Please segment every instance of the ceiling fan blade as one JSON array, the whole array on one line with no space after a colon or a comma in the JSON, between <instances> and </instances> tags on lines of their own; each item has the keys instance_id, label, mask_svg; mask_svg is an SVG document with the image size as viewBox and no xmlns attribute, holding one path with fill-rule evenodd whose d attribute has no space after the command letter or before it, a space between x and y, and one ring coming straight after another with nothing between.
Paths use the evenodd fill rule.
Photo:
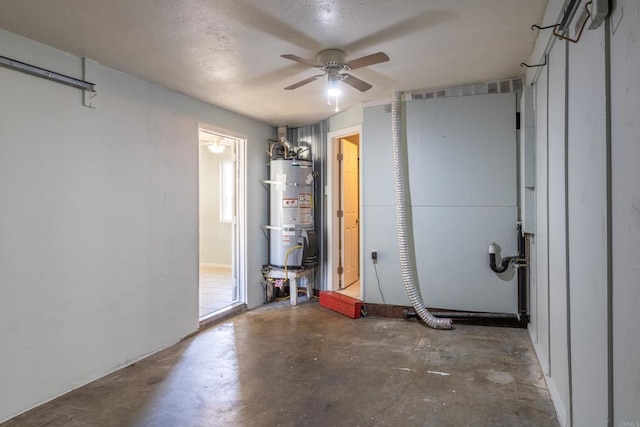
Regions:
<instances>
[{"instance_id":1,"label":"ceiling fan blade","mask_svg":"<svg viewBox=\"0 0 640 427\"><path fill-rule=\"evenodd\" d=\"M287 59L307 65L313 67L320 67L323 66L316 61L311 59L309 59L303 58L295 55L289 54L284 54L286 55L281 55L281 57Z\"/></svg>"},{"instance_id":2,"label":"ceiling fan blade","mask_svg":"<svg viewBox=\"0 0 640 427\"><path fill-rule=\"evenodd\" d=\"M375 64L384 62L389 61L389 57L383 52L380 52L373 54L356 59L350 61L344 64L352 70Z\"/></svg>"},{"instance_id":3,"label":"ceiling fan blade","mask_svg":"<svg viewBox=\"0 0 640 427\"><path fill-rule=\"evenodd\" d=\"M319 78L324 76L324 74L319 74L321 75L316 75L303 80L296 83L287 87L285 87L285 90L291 90L296 89L313 81L314 81Z\"/></svg>"},{"instance_id":4,"label":"ceiling fan blade","mask_svg":"<svg viewBox=\"0 0 640 427\"><path fill-rule=\"evenodd\" d=\"M362 92L364 92L372 88L372 85L366 82L351 75L347 74L341 74L341 81L357 89Z\"/></svg>"}]
</instances>

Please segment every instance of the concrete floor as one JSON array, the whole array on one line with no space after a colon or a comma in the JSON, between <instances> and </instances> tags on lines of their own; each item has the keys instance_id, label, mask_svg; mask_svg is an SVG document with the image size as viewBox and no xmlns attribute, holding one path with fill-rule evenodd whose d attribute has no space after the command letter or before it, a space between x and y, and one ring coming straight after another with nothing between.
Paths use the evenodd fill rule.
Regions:
<instances>
[{"instance_id":1,"label":"concrete floor","mask_svg":"<svg viewBox=\"0 0 640 427\"><path fill-rule=\"evenodd\" d=\"M526 330L459 325L455 331L434 331L418 323L395 319L351 319L322 308L314 301L295 308L282 301L250 311L204 331L170 348L2 424L1 426L391 426L559 426Z\"/></svg>"}]
</instances>

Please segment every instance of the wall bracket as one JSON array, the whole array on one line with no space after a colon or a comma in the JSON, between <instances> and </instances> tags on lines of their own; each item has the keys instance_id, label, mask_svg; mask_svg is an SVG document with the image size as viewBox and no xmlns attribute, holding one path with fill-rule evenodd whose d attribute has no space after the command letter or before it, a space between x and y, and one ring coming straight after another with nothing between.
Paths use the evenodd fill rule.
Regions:
<instances>
[{"instance_id":1,"label":"wall bracket","mask_svg":"<svg viewBox=\"0 0 640 427\"><path fill-rule=\"evenodd\" d=\"M545 55L543 63L531 65L528 64L523 62L519 65L522 67L533 68L537 67L541 67L547 65L546 55Z\"/></svg>"},{"instance_id":2,"label":"wall bracket","mask_svg":"<svg viewBox=\"0 0 640 427\"><path fill-rule=\"evenodd\" d=\"M576 0L571 0L565 11L564 15L560 23L543 27L535 24L531 26L531 30L544 30L553 28L553 35L561 39L574 43L578 43L581 37L587 22L591 16L591 12L589 8L593 4L592 0L587 2L584 7L582 14L579 19L576 28L577 37L573 39L564 34L568 29L570 23L579 7L580 1Z\"/></svg>"}]
</instances>

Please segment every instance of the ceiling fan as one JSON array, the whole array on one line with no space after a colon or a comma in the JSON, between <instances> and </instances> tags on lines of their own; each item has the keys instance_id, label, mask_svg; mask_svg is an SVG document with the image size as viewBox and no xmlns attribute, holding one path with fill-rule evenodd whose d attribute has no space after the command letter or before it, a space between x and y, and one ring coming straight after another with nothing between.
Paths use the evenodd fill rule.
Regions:
<instances>
[{"instance_id":1,"label":"ceiling fan","mask_svg":"<svg viewBox=\"0 0 640 427\"><path fill-rule=\"evenodd\" d=\"M281 57L313 67L321 69L324 73L313 76L286 87L285 90L293 90L305 85L322 77L327 76L329 86L330 96L336 96L331 94L332 89L335 92L340 89L335 86L341 81L364 93L372 87L372 85L352 75L348 74L349 71L367 66L389 61L389 58L383 51L345 62L346 53L338 49L326 49L318 53L315 60L303 58L290 54L281 55Z\"/></svg>"}]
</instances>

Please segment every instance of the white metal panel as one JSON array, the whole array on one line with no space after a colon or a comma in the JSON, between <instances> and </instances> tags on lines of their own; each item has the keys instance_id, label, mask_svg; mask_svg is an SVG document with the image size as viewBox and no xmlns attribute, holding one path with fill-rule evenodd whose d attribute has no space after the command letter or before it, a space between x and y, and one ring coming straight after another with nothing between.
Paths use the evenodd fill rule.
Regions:
<instances>
[{"instance_id":1,"label":"white metal panel","mask_svg":"<svg viewBox=\"0 0 640 427\"><path fill-rule=\"evenodd\" d=\"M529 296L528 294L529 323L528 328L531 339L534 345L537 343L538 331L537 315L535 309L537 302L537 268L538 262L536 254L537 254L537 246L535 237L529 238L529 271L528 269L529 277ZM536 352L539 353L539 348L536 346Z\"/></svg>"},{"instance_id":2,"label":"white metal panel","mask_svg":"<svg viewBox=\"0 0 640 427\"><path fill-rule=\"evenodd\" d=\"M364 160L362 165L363 193L363 204L370 206L394 205L394 182L392 164L391 135L391 116L387 108L383 105L364 108L363 135L363 156Z\"/></svg>"},{"instance_id":3,"label":"white metal panel","mask_svg":"<svg viewBox=\"0 0 640 427\"><path fill-rule=\"evenodd\" d=\"M517 313L517 280L512 269L502 275L495 274L489 269L487 244L495 240L502 248L502 255L507 256L516 254L516 223L517 219L516 196L516 158L515 94L503 94L411 101L407 105L407 129L410 164L414 233L419 281L426 305L449 309ZM390 116L383 105L364 108L363 153L366 160L363 164L363 217L364 249L366 256L373 249L379 250L378 271L386 304L409 305L401 279L397 250L395 205L391 145ZM366 302L382 302L370 260L364 268Z\"/></svg>"},{"instance_id":4,"label":"white metal panel","mask_svg":"<svg viewBox=\"0 0 640 427\"><path fill-rule=\"evenodd\" d=\"M535 104L536 112L536 177L535 206L536 224L535 229L537 269L535 287L532 291L536 293L535 306L531 307L531 311L535 313L535 320L537 324L537 333L536 342L542 350L543 359L539 361L544 372L548 374L549 352L549 314L548 293L549 289L548 276L548 248L547 195L548 185L547 180L548 176L547 165L548 154L547 129L547 75L546 70L541 74L536 87L536 100Z\"/></svg>"},{"instance_id":5,"label":"white metal panel","mask_svg":"<svg viewBox=\"0 0 640 427\"><path fill-rule=\"evenodd\" d=\"M413 204L424 206L516 206L517 178L515 93L407 101L406 115L411 196Z\"/></svg>"},{"instance_id":6,"label":"white metal panel","mask_svg":"<svg viewBox=\"0 0 640 427\"><path fill-rule=\"evenodd\" d=\"M423 294L428 296L432 306L462 310L509 313L517 313L517 283L515 271L512 267L503 274L495 274L488 266L487 242L496 241L501 246L501 256L516 254L516 208L488 207L451 208L419 207L414 209L414 218L428 218L428 221L414 221L416 255L419 277L423 278L420 283L420 288Z\"/></svg>"},{"instance_id":7,"label":"white metal panel","mask_svg":"<svg viewBox=\"0 0 640 427\"><path fill-rule=\"evenodd\" d=\"M565 162L566 158L565 133L566 126L565 115L565 79L566 59L564 43L557 43L550 54L548 62L549 71L548 80L548 187L548 202L549 216L548 220L549 292L549 369L560 399L555 405L561 420L567 419L570 399L569 390L567 326L567 252L566 229L566 195Z\"/></svg>"},{"instance_id":8,"label":"white metal panel","mask_svg":"<svg viewBox=\"0 0 640 427\"><path fill-rule=\"evenodd\" d=\"M535 190L535 117L534 110L535 88L531 86L526 86L523 91L521 99L520 159L519 158L520 171L520 203L522 227L525 233L533 234L535 231L535 202L534 204Z\"/></svg>"},{"instance_id":9,"label":"white metal panel","mask_svg":"<svg viewBox=\"0 0 640 427\"><path fill-rule=\"evenodd\" d=\"M513 269L501 274L494 273L488 266L487 243L492 240L500 243L503 255L513 255L516 251L516 208L487 207L483 208L431 207L415 207L413 211L415 251L419 287L425 304L429 307L474 311L510 313L517 313L517 281ZM377 266L382 290L386 304L411 305L404 291L400 272L396 233L391 231L395 225L395 206L369 208L364 219L369 228L379 232L369 232L365 236L367 250L378 249L379 260ZM368 261L365 265L367 280L367 302L383 303L375 279L372 262Z\"/></svg>"},{"instance_id":10,"label":"white metal panel","mask_svg":"<svg viewBox=\"0 0 640 427\"><path fill-rule=\"evenodd\" d=\"M612 304L614 411L613 425L623 425L625 421L640 420L640 357L640 311L638 307L640 300L640 213L640 169L637 164L640 157L640 145L637 140L640 133L640 80L636 71L640 68L640 40L637 36L640 25L640 13L628 13L638 7L638 0L617 0L617 9L612 12L612 21L620 24L611 38L611 81L615 83L611 87L612 108L611 112L612 138L611 145L612 177L612 263L613 279Z\"/></svg>"},{"instance_id":11,"label":"white metal panel","mask_svg":"<svg viewBox=\"0 0 640 427\"><path fill-rule=\"evenodd\" d=\"M568 204L571 338L571 356L574 426L607 425L608 411L608 367L607 258L607 189L606 104L604 39L605 27L592 31L585 31L579 44L569 46L568 101L569 105L568 138Z\"/></svg>"},{"instance_id":12,"label":"white metal panel","mask_svg":"<svg viewBox=\"0 0 640 427\"><path fill-rule=\"evenodd\" d=\"M370 303L382 303L394 305L411 305L410 301L404 289L399 261L397 234L395 230L395 208L390 205L385 206L368 206L364 208L362 224L364 228L363 241L364 251L363 280L361 284L364 290L365 302ZM369 254L374 249L378 251L377 275ZM430 303L429 298L425 294L424 298L426 305Z\"/></svg>"}]
</instances>

